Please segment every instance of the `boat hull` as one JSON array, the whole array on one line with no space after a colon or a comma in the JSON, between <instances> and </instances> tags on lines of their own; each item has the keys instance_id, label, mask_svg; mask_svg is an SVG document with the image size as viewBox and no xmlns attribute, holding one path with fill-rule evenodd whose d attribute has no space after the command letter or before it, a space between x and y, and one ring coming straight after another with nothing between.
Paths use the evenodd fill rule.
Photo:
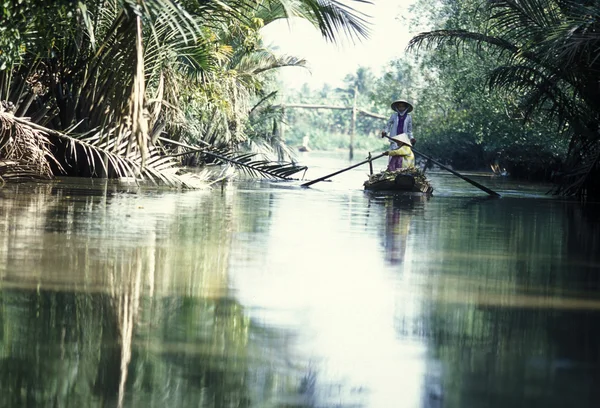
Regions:
<instances>
[{"instance_id":1,"label":"boat hull","mask_svg":"<svg viewBox=\"0 0 600 408\"><path fill-rule=\"evenodd\" d=\"M425 194L430 194L433 192L433 188L427 180L422 177L418 177L412 174L402 173L394 174L386 173L382 173L379 175L371 178L364 183L364 189L370 191L386 191L412 193Z\"/></svg>"}]
</instances>

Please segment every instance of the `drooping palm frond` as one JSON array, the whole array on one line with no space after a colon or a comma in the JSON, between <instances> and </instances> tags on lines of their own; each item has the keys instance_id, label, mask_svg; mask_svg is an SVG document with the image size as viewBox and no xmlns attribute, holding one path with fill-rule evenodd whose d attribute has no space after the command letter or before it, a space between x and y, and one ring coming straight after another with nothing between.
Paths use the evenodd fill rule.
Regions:
<instances>
[{"instance_id":1,"label":"drooping palm frond","mask_svg":"<svg viewBox=\"0 0 600 408\"><path fill-rule=\"evenodd\" d=\"M339 33L343 33L348 38L354 41L368 37L370 30L367 15L346 3L338 0L302 0L298 1L280 0L270 0L261 3L258 8L257 16L264 19L266 24L278 19L296 17L305 19L313 24L321 33L326 40L335 43L339 40ZM372 4L371 0L353 0L359 4Z\"/></svg>"},{"instance_id":2,"label":"drooping palm frond","mask_svg":"<svg viewBox=\"0 0 600 408\"><path fill-rule=\"evenodd\" d=\"M206 180L187 173L183 173L177 161L166 155L158 147L150 146L146 163L142 165L142 158L139 152L131 150L127 140L122 140L119 144L115 138L107 138L102 131L92 132L82 137L76 137L37 125L23 118L11 117L20 127L56 140L54 145L63 144L65 157L57 157L56 159L65 163L65 166L74 166L83 167L82 162L86 164L90 176L105 177L128 177L140 182L149 181L155 184L162 184L173 187L202 188L207 186Z\"/></svg>"},{"instance_id":3,"label":"drooping palm frond","mask_svg":"<svg viewBox=\"0 0 600 408\"><path fill-rule=\"evenodd\" d=\"M297 164L289 162L285 163L276 163L270 160L260 159L261 155L256 153L245 153L241 154L228 151L219 152L219 154L205 150L202 153L217 159L225 163L233 165L237 169L246 174L252 177L257 177L286 180L290 180L292 175L307 170L307 166L298 166Z\"/></svg>"},{"instance_id":4,"label":"drooping palm frond","mask_svg":"<svg viewBox=\"0 0 600 408\"><path fill-rule=\"evenodd\" d=\"M452 29L450 30L437 30L421 33L411 38L407 46L407 51L417 51L422 48L428 50L440 47L451 46L459 47L460 45L472 42L476 44L486 44L498 47L499 50L513 54L520 50L514 44L499 37L484 34L460 29Z\"/></svg>"},{"instance_id":5,"label":"drooping palm frond","mask_svg":"<svg viewBox=\"0 0 600 408\"><path fill-rule=\"evenodd\" d=\"M578 149L577 154L571 154L570 158L573 163L567 166L567 171L561 175L561 183L554 189L554 193L569 196L576 196L582 199L592 196L597 197L600 189L597 181L597 177L600 172L600 143L590 143L585 149Z\"/></svg>"},{"instance_id":6,"label":"drooping palm frond","mask_svg":"<svg viewBox=\"0 0 600 408\"><path fill-rule=\"evenodd\" d=\"M6 173L6 169L10 169L11 178L15 178L19 177L30 178L35 175L39 178L49 178L52 174L49 161L53 160L50 150L50 142L47 137L42 131L32 128L21 122L11 113L3 110L0 105L0 157L3 161L3 165Z\"/></svg>"},{"instance_id":7,"label":"drooping palm frond","mask_svg":"<svg viewBox=\"0 0 600 408\"><path fill-rule=\"evenodd\" d=\"M284 67L306 67L306 60L304 59L293 56L281 55L276 55L272 52L266 49L261 49L245 55L234 65L237 70L247 74L260 74L267 71Z\"/></svg>"},{"instance_id":8,"label":"drooping palm frond","mask_svg":"<svg viewBox=\"0 0 600 408\"><path fill-rule=\"evenodd\" d=\"M572 70L557 62L553 59L549 59L546 52L550 48L550 44L539 45L543 40L531 41L542 32L546 41L549 32L553 29L547 26L541 31L535 26L524 26L522 21L528 21L533 17L526 12L531 8L526 7L518 13L519 8L514 7L516 3L508 0L493 1L493 7L503 7L499 4L509 3L494 15L493 26L494 35L469 31L460 29L438 30L419 34L411 39L407 47L408 50L430 49L440 47L453 46L458 47L468 44L474 44L478 47L485 45L499 57L504 57L504 65L499 66L501 72L506 72L505 68L526 71L530 74L536 72L545 77L552 77L557 87L562 81L574 86L576 82ZM523 86L530 90L535 87L535 83L523 82L524 75L514 76L514 83L509 76L498 75L496 70L489 83L492 88L513 88ZM535 17L538 23L546 20L540 17ZM522 23L516 27L517 22ZM534 3L538 0L530 0ZM519 29L518 34L514 32Z\"/></svg>"},{"instance_id":9,"label":"drooping palm frond","mask_svg":"<svg viewBox=\"0 0 600 408\"><path fill-rule=\"evenodd\" d=\"M171 157L181 156L191 154L197 154L201 156L207 156L218 163L226 164L230 164L238 170L253 177L258 177L270 179L276 179L289 180L292 175L307 169L307 166L298 166L296 163L290 162L277 163L270 160L263 159L260 154L254 153L240 153L227 148L223 148L219 149L209 145L203 146L194 146L189 144L176 141L163 137L159 137L159 140L165 143L183 148L185 151L172 154Z\"/></svg>"},{"instance_id":10,"label":"drooping palm frond","mask_svg":"<svg viewBox=\"0 0 600 408\"><path fill-rule=\"evenodd\" d=\"M23 125L15 120L11 110L4 109L13 107L4 102L0 107L0 182L2 186L7 182L13 182L37 180L41 179L46 180L52 177L49 161L53 160L50 151L50 142L44 133Z\"/></svg>"},{"instance_id":11,"label":"drooping palm frond","mask_svg":"<svg viewBox=\"0 0 600 408\"><path fill-rule=\"evenodd\" d=\"M489 74L487 82L490 89L500 89L522 95L521 100L521 104L524 110L523 114L525 119L531 118L535 111L545 111L549 116L558 118L560 122L564 123L564 121L570 119L564 115L568 113L557 108L571 102L572 98L565 94L564 87L560 86L561 79L549 72L542 70L535 66L529 65L505 65L493 69ZM571 117L575 112L577 108L572 104L572 109L568 112Z\"/></svg>"}]
</instances>

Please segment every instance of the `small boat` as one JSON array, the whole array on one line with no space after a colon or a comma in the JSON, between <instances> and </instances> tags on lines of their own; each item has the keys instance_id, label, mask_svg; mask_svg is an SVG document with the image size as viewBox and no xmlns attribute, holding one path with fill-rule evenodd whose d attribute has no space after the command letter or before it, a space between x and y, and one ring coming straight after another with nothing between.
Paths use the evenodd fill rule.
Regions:
<instances>
[{"instance_id":1,"label":"small boat","mask_svg":"<svg viewBox=\"0 0 600 408\"><path fill-rule=\"evenodd\" d=\"M364 189L371 191L384 191L405 192L429 195L433 192L433 188L425 176L423 172L416 168L408 168L394 171L383 171L379 173L371 175L364 183Z\"/></svg>"}]
</instances>

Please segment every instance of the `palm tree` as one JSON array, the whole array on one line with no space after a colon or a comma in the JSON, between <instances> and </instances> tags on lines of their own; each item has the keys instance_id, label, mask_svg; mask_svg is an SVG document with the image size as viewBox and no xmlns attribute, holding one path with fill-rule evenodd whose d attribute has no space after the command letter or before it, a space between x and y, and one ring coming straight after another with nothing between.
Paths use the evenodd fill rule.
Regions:
<instances>
[{"instance_id":1,"label":"palm tree","mask_svg":"<svg viewBox=\"0 0 600 408\"><path fill-rule=\"evenodd\" d=\"M469 31L460 29L440 30L419 34L409 42L409 49L474 43L479 48L484 47L498 57L498 66L487 74L490 88L510 92L517 96L528 120L535 113L542 113L557 121L563 131L571 137L569 153L565 165L566 172L557 193L582 197L600 194L598 183L600 179L600 97L597 92L600 82L600 61L596 58L600 45L599 31L600 1L578 2L567 0L496 0L492 2L481 2L482 11L487 7L488 19L487 30Z\"/></svg>"},{"instance_id":2,"label":"palm tree","mask_svg":"<svg viewBox=\"0 0 600 408\"><path fill-rule=\"evenodd\" d=\"M175 144L196 131L195 141L204 143L183 149L200 151L216 160L249 164L247 160L229 160L238 143L243 140L243 118L249 110L249 100L257 91L261 69L247 70L249 57L238 53L243 31L253 34L251 14L275 9L280 17L300 16L314 23L328 39L335 40L339 32L361 36L367 33L366 24L360 14L337 0L266 0L258 3L248 0L215 1L131 0L91 0L83 2L38 2L10 6L3 11L16 18L6 32L16 32L24 38L18 59L0 61L8 67L0 72L0 96L16 105L15 117L27 117L31 123L21 121L21 126L33 125L53 140L53 156L66 168L74 169L73 173L106 176L140 176L149 165L157 178L173 164L173 159L163 157L165 150L172 155L182 154L182 143ZM272 66L298 62L270 57ZM203 139L216 135L217 146ZM233 69L233 63L246 70L239 73ZM230 150L223 152L223 139Z\"/></svg>"}]
</instances>

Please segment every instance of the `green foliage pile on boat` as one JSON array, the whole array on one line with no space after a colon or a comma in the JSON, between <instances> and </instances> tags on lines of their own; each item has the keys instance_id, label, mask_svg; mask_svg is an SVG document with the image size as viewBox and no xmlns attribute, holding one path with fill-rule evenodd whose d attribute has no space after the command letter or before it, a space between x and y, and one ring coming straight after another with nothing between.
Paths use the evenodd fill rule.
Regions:
<instances>
[{"instance_id":1,"label":"green foliage pile on boat","mask_svg":"<svg viewBox=\"0 0 600 408\"><path fill-rule=\"evenodd\" d=\"M416 167L409 167L392 171L386 170L370 175L368 179L363 184L365 189L380 190L403 191L430 193L434 190L424 172L420 169Z\"/></svg>"}]
</instances>

